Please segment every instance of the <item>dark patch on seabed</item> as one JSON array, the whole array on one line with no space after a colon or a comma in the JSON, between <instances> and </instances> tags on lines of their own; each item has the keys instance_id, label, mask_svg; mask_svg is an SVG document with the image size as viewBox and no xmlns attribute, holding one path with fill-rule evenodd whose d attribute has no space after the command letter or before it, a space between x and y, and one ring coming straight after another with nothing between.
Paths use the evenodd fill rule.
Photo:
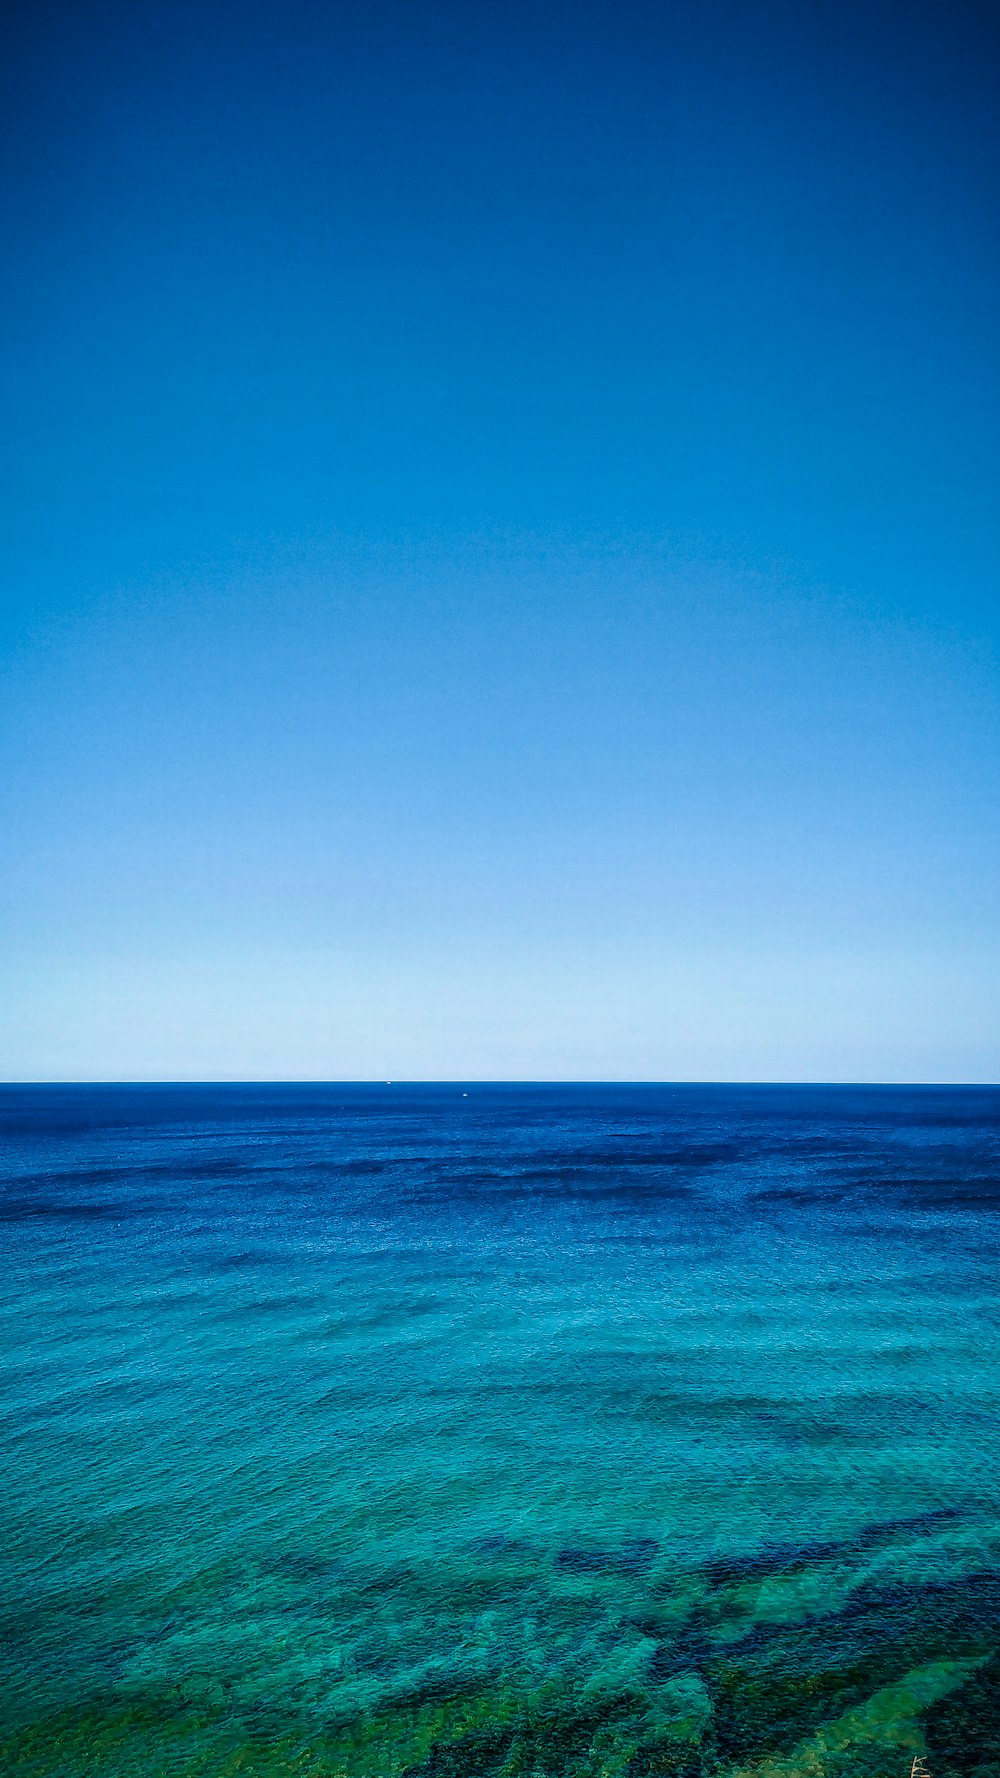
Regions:
<instances>
[{"instance_id":1,"label":"dark patch on seabed","mask_svg":"<svg viewBox=\"0 0 1000 1778\"><path fill-rule=\"evenodd\" d=\"M932 1778L1000 1778L1000 1368L997 1364L1000 1094L983 1089L463 1087L1 1088L0 1418L6 1511L0 1586L0 1770L20 1778L768 1778L907 1778L918 1755Z\"/></svg>"}]
</instances>

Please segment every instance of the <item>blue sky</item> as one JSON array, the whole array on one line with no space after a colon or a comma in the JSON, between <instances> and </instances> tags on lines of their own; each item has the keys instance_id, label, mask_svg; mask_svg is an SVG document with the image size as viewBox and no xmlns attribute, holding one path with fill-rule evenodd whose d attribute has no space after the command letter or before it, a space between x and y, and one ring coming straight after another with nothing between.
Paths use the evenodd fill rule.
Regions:
<instances>
[{"instance_id":1,"label":"blue sky","mask_svg":"<svg viewBox=\"0 0 1000 1778\"><path fill-rule=\"evenodd\" d=\"M2 846L0 1069L6 1078L466 1078L997 1079L1000 1068L997 893L998 131L996 29L972 6L621 5L44 5L5 13L3 375Z\"/></svg>"}]
</instances>

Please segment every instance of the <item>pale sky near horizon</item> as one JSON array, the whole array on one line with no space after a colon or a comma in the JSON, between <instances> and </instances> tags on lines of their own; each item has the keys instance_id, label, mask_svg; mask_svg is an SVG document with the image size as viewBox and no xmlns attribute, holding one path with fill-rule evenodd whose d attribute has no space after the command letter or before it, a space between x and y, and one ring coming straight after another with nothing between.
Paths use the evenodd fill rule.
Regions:
<instances>
[{"instance_id":1,"label":"pale sky near horizon","mask_svg":"<svg viewBox=\"0 0 1000 1778\"><path fill-rule=\"evenodd\" d=\"M1000 1076L998 765L997 26L982 6L603 5L205 4L42 4L5 14L2 183L8 225L0 355L6 413L0 635L0 1077L7 1079L715 1079L996 1081Z\"/></svg>"}]
</instances>

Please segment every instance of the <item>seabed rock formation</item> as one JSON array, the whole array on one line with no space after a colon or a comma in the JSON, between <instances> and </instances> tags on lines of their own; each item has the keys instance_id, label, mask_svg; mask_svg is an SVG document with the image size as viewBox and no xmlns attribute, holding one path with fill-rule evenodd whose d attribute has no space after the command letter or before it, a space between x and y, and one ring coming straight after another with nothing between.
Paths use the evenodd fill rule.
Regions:
<instances>
[{"instance_id":1,"label":"seabed rock formation","mask_svg":"<svg viewBox=\"0 0 1000 1778\"><path fill-rule=\"evenodd\" d=\"M4 1773L119 1778L237 1778L563 1778L908 1778L914 1757L923 1758L933 1778L995 1778L1000 1772L1000 1568L976 1567L927 1584L889 1582L890 1558L930 1547L961 1560L993 1548L994 1536L981 1524L975 1541L956 1515L938 1513L917 1521L868 1527L855 1538L713 1562L683 1573L660 1567L655 1541L549 1552L500 1536L472 1553L479 1566L478 1642L450 1649L442 1632L448 1591L424 1576L423 1671L413 1667L414 1624L407 1624L407 1667L396 1667L391 1654L400 1639L391 1614L346 1674L335 1653L339 1621L362 1603L344 1570L300 1552L278 1557L233 1606L232 1630L256 1606L270 1628L279 1597L288 1616L315 1615L312 1661L267 1694L239 1675L181 1599L176 1620L122 1661L106 1693L9 1736L0 1751Z\"/></svg>"}]
</instances>

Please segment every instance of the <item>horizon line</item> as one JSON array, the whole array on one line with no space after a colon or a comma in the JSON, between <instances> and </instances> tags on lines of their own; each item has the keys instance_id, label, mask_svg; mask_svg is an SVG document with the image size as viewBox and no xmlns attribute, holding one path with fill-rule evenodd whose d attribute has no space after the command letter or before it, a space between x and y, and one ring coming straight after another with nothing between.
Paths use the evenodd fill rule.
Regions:
<instances>
[{"instance_id":1,"label":"horizon line","mask_svg":"<svg viewBox=\"0 0 1000 1778\"><path fill-rule=\"evenodd\" d=\"M122 1088L325 1087L349 1088L526 1087L774 1088L807 1090L816 1088L930 1090L957 1089L991 1091L1000 1090L1000 1081L953 1079L932 1080L834 1079L790 1080L786 1079L696 1078L686 1079L603 1077L442 1077L424 1078L228 1077L187 1078L183 1077L74 1079L64 1078L1 1080L0 1088Z\"/></svg>"}]
</instances>

